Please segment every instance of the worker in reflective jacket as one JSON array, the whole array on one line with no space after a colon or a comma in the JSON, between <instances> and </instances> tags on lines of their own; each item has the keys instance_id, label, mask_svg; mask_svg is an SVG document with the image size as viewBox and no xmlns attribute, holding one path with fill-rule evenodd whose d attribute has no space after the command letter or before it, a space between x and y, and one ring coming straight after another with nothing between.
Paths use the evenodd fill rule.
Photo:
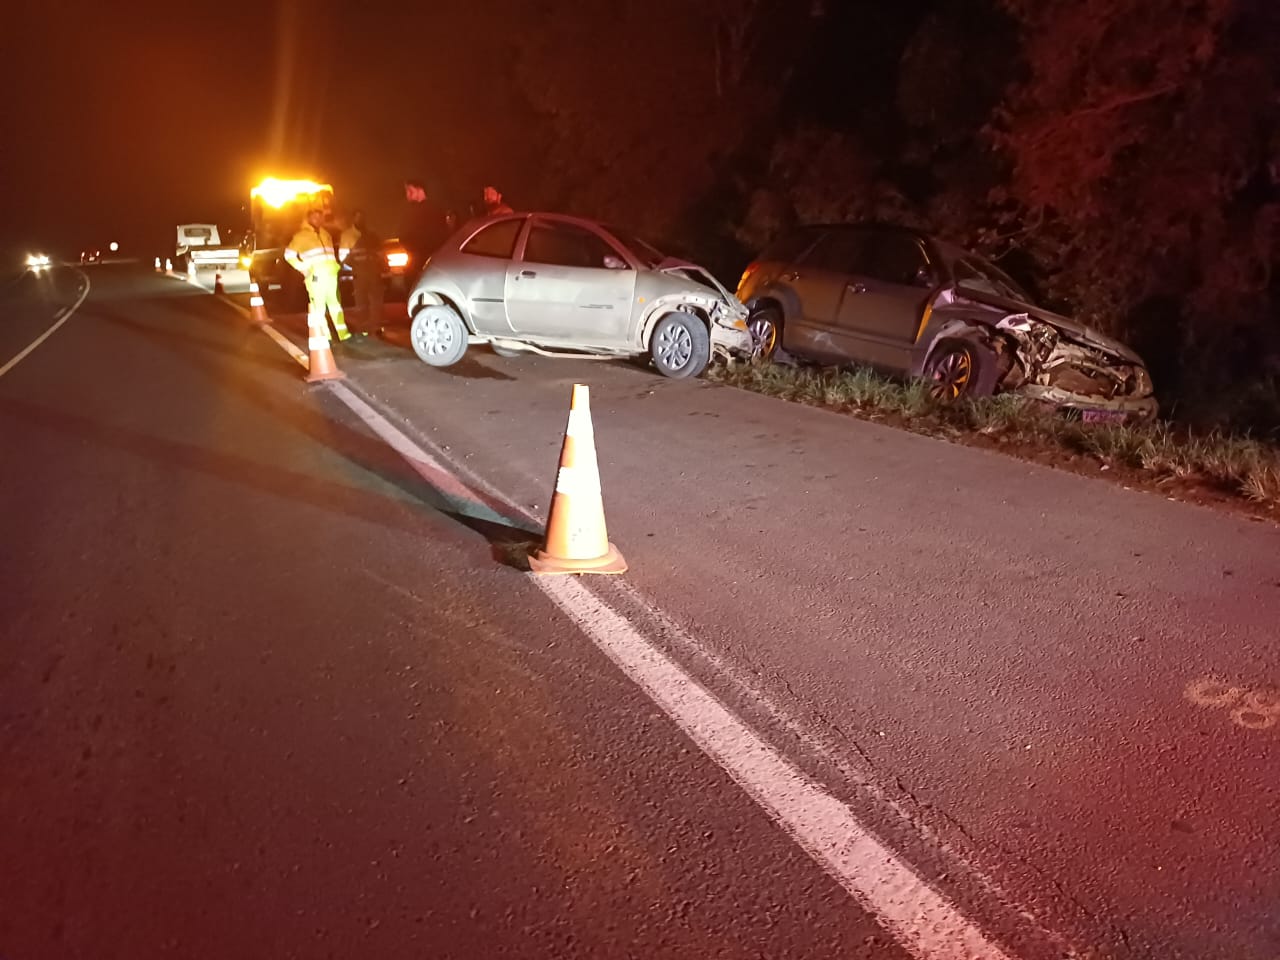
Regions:
<instances>
[{"instance_id":1,"label":"worker in reflective jacket","mask_svg":"<svg viewBox=\"0 0 1280 960\"><path fill-rule=\"evenodd\" d=\"M287 245L284 255L286 261L303 276L309 299L308 325L310 337L329 337L325 317L326 308L340 342L351 338L351 333L346 325L338 288L339 263L330 233L323 225L323 211L316 208L308 212L305 225L300 228Z\"/></svg>"}]
</instances>

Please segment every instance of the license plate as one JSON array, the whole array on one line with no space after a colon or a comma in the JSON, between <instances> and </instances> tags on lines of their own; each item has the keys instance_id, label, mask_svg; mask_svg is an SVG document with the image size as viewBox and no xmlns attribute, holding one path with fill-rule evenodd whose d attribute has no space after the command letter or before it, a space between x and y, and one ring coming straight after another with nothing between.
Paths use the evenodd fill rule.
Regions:
<instances>
[{"instance_id":1,"label":"license plate","mask_svg":"<svg viewBox=\"0 0 1280 960\"><path fill-rule=\"evenodd\" d=\"M1127 417L1126 413L1122 411L1102 410L1093 410L1087 409L1082 412L1082 421L1086 423L1120 423L1125 421Z\"/></svg>"}]
</instances>

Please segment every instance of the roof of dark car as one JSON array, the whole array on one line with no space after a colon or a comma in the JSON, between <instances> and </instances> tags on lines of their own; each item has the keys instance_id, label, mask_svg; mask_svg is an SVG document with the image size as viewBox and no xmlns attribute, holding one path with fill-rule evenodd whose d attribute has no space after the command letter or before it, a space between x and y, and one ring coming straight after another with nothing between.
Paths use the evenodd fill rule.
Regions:
<instances>
[{"instance_id":1,"label":"roof of dark car","mask_svg":"<svg viewBox=\"0 0 1280 960\"><path fill-rule=\"evenodd\" d=\"M905 225L879 221L855 221L853 222L824 223L805 225L799 229L812 230L869 229L906 233L921 239L933 239L933 235L923 229Z\"/></svg>"}]
</instances>

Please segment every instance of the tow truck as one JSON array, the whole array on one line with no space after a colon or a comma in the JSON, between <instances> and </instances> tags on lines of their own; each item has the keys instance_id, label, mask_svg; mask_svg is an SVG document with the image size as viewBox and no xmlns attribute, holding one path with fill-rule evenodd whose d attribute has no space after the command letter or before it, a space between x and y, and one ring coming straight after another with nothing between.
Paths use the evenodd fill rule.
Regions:
<instances>
[{"instance_id":1,"label":"tow truck","mask_svg":"<svg viewBox=\"0 0 1280 960\"><path fill-rule=\"evenodd\" d=\"M300 275L283 260L284 249L294 234L302 225L309 210L315 208L323 210L325 225L336 245L341 239L342 227L334 202L334 192L331 185L310 180L288 180L271 177L264 180L250 191L251 227L240 248L240 265L247 270L269 306L288 311L303 310L306 306L306 292ZM384 285L393 299L405 298L411 284L407 275L410 265L410 257L405 247L395 239L383 242L381 270ZM351 302L351 270L345 264L339 278L340 292L344 303Z\"/></svg>"},{"instance_id":2,"label":"tow truck","mask_svg":"<svg viewBox=\"0 0 1280 960\"><path fill-rule=\"evenodd\" d=\"M256 282L267 304L288 310L305 309L306 295L301 276L283 260L284 249L294 234L302 225L309 210L315 208L323 209L326 225L331 233L336 229L333 207L333 189L331 185L310 180L287 180L269 177L250 190L251 227L240 247L240 265L249 271L251 281Z\"/></svg>"},{"instance_id":3,"label":"tow truck","mask_svg":"<svg viewBox=\"0 0 1280 960\"><path fill-rule=\"evenodd\" d=\"M216 223L193 223L177 225L177 241L175 253L175 263L180 271L186 271L189 267L228 270L236 267L239 259L239 249L233 244L223 246Z\"/></svg>"}]
</instances>

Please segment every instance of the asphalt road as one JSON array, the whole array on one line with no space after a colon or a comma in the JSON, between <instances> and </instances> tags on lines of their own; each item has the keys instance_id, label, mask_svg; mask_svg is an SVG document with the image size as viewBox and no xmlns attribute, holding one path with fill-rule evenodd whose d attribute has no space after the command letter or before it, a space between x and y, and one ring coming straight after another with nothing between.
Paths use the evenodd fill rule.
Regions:
<instances>
[{"instance_id":1,"label":"asphalt road","mask_svg":"<svg viewBox=\"0 0 1280 960\"><path fill-rule=\"evenodd\" d=\"M596 628L570 617L511 560L544 517L572 383L589 382L610 533L632 565L625 579L587 584L598 597L826 795L1007 956L1274 960L1280 953L1279 731L1274 692L1280 683L1280 531L1262 524L702 382L666 382L637 364L500 358L478 347L452 369L429 370L409 353L403 321L337 352L352 391L504 515L470 516L371 432L336 390L303 386L295 362L224 303L183 282L128 268L86 270L93 289L65 325L0 378L0 637L0 871L0 957L321 956L952 957L947 922L911 941L892 917L905 896L855 896L753 779L711 749L601 651ZM23 350L78 296L79 272L61 269L7 296L0 319L0 367ZM277 328L303 343L302 317L277 317ZM855 870L881 878L887 856L858 859Z\"/></svg>"}]
</instances>

